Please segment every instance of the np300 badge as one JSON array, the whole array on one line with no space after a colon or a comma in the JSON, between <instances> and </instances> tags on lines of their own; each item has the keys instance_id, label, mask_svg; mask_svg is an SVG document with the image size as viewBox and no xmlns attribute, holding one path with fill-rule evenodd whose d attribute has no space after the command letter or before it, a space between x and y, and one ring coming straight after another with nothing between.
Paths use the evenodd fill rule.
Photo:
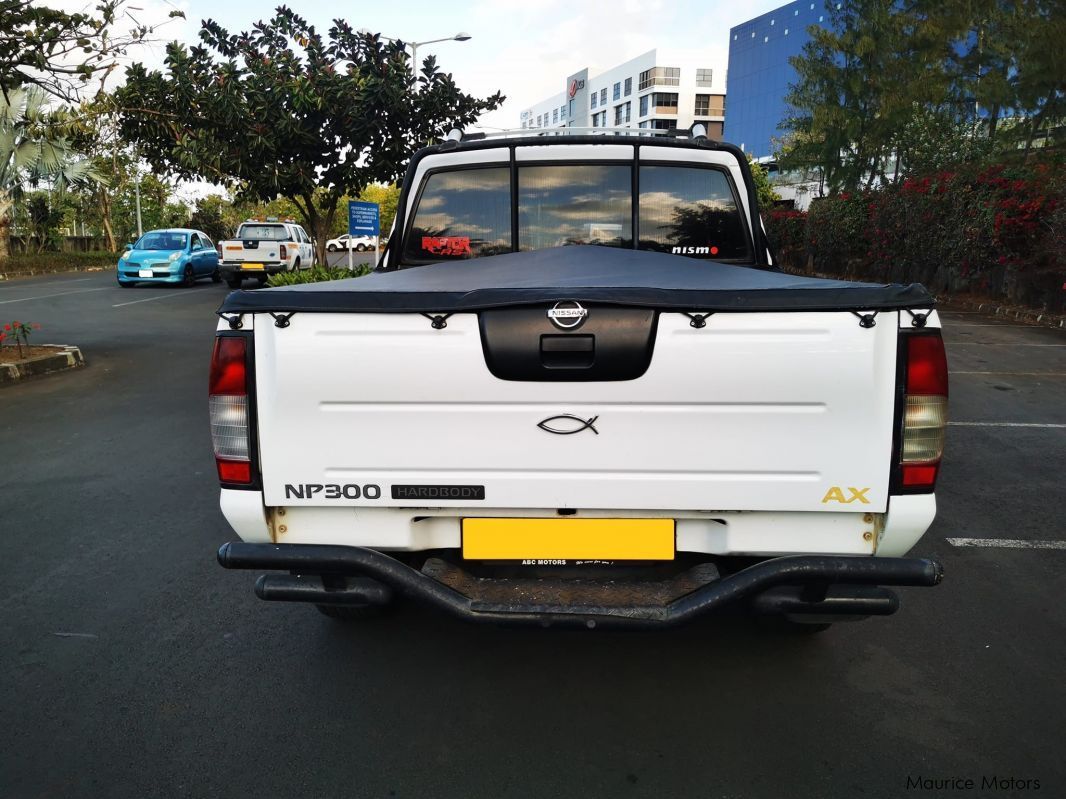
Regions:
<instances>
[{"instance_id":1,"label":"np300 badge","mask_svg":"<svg viewBox=\"0 0 1066 799\"><path fill-rule=\"evenodd\" d=\"M584 322L588 315L588 310L575 301L559 301L547 313L548 317L557 328L565 330L576 329Z\"/></svg>"}]
</instances>

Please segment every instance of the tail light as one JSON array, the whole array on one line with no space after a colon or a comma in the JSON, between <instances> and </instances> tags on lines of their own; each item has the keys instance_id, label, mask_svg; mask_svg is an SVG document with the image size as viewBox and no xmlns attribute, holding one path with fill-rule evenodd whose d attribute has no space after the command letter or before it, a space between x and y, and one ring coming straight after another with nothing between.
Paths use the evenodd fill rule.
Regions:
<instances>
[{"instance_id":1,"label":"tail light","mask_svg":"<svg viewBox=\"0 0 1066 799\"><path fill-rule=\"evenodd\" d=\"M247 338L243 336L222 336L216 338L211 363L209 383L209 405L211 433L219 480L225 484L252 484L252 471L249 414L247 354Z\"/></svg>"},{"instance_id":2,"label":"tail light","mask_svg":"<svg viewBox=\"0 0 1066 799\"><path fill-rule=\"evenodd\" d=\"M280 260L287 260L287 252L285 243L280 245L279 244Z\"/></svg>"},{"instance_id":3,"label":"tail light","mask_svg":"<svg viewBox=\"0 0 1066 799\"><path fill-rule=\"evenodd\" d=\"M930 492L934 488L943 451L947 421L948 383L946 356L940 331L925 331L903 335L905 380L900 450L900 485L908 493Z\"/></svg>"}]
</instances>

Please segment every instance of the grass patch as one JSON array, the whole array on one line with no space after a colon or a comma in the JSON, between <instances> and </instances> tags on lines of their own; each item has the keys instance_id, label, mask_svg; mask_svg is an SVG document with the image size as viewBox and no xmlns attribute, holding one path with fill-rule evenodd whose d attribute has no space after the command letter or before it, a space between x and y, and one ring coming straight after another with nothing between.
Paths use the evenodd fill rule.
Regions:
<instances>
[{"instance_id":1,"label":"grass patch","mask_svg":"<svg viewBox=\"0 0 1066 799\"><path fill-rule=\"evenodd\" d=\"M16 254L0 261L0 279L9 276L27 275L97 268L117 268L119 254L106 252L46 252L37 254Z\"/></svg>"},{"instance_id":2,"label":"grass patch","mask_svg":"<svg viewBox=\"0 0 1066 799\"><path fill-rule=\"evenodd\" d=\"M318 266L311 269L292 272L283 272L270 276L267 285L272 287L321 282L364 276L373 270L369 264L359 264L350 270L345 267L332 267Z\"/></svg>"}]
</instances>

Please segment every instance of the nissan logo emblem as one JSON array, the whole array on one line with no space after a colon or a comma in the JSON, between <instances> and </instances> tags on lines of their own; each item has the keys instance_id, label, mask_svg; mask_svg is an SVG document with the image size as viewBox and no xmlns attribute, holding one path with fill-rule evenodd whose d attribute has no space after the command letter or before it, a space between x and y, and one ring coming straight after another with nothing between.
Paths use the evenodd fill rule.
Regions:
<instances>
[{"instance_id":1,"label":"nissan logo emblem","mask_svg":"<svg viewBox=\"0 0 1066 799\"><path fill-rule=\"evenodd\" d=\"M575 301L559 301L547 311L547 316L557 328L565 330L577 329L583 323L588 316L588 310Z\"/></svg>"}]
</instances>

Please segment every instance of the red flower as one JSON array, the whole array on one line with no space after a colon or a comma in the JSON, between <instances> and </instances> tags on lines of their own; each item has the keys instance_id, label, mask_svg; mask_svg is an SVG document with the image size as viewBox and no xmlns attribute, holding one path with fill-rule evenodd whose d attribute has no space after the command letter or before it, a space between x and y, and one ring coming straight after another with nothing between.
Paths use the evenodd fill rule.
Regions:
<instances>
[{"instance_id":1,"label":"red flower","mask_svg":"<svg viewBox=\"0 0 1066 799\"><path fill-rule=\"evenodd\" d=\"M4 327L5 332L6 331L10 331L12 329L11 324L6 324Z\"/></svg>"}]
</instances>

